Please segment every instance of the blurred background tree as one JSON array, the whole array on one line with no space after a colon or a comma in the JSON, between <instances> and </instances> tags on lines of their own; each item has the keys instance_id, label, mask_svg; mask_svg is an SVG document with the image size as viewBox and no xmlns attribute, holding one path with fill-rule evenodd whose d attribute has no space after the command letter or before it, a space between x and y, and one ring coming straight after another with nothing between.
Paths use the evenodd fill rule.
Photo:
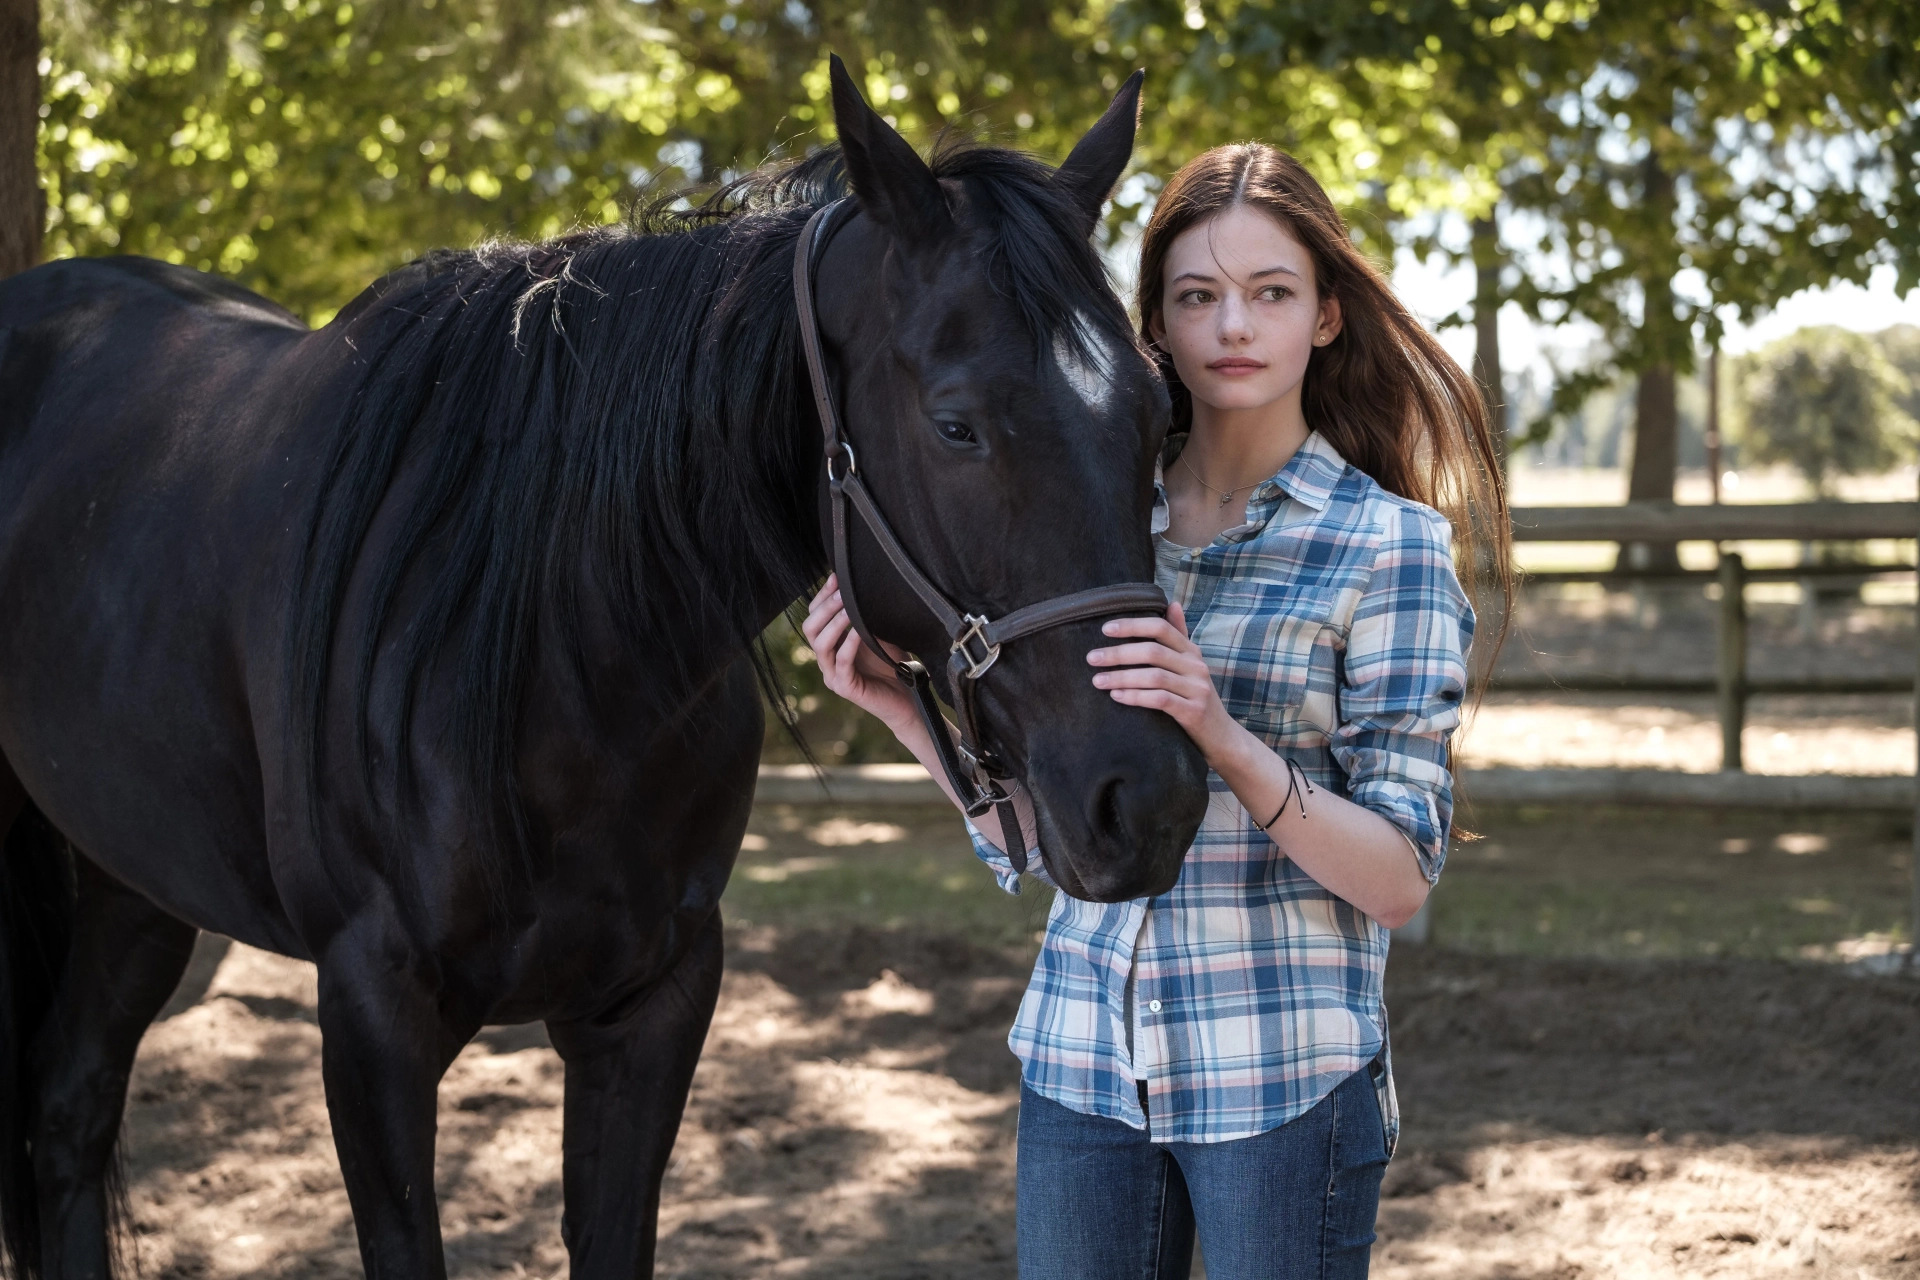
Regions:
<instances>
[{"instance_id":1,"label":"blurred background tree","mask_svg":"<svg viewBox=\"0 0 1920 1280\"><path fill-rule=\"evenodd\" d=\"M60 0L47 18L39 133L50 256L134 251L229 275L321 323L378 274L429 248L505 235L547 237L584 222L617 221L634 201L727 174L831 138L824 55L835 48L866 69L867 90L911 136L952 125L998 133L1052 154L1098 114L1120 75L1087 66L1091 52L1071 20L1034 22L1026 7L1002 2L931 11L904 5L594 1L563 7L527 0L146 0L119 6Z\"/></svg>"},{"instance_id":2,"label":"blurred background tree","mask_svg":"<svg viewBox=\"0 0 1920 1280\"><path fill-rule=\"evenodd\" d=\"M229 275L321 323L376 276L427 249L616 220L634 203L830 140L824 54L840 51L904 132L922 142L948 127L1059 157L1131 69L1148 68L1148 103L1134 175L1121 185L1107 229L1112 262L1122 265L1165 173L1208 145L1265 138L1299 155L1349 213L1356 237L1382 260L1403 249L1474 266L1474 299L1450 323L1474 326L1477 371L1496 409L1508 399L1497 316L1513 304L1538 324L1583 326L1588 356L1541 392L1542 409L1516 439L1539 441L1599 389L1631 384L1631 497L1670 499L1676 459L1676 387L1728 320L1751 320L1796 291L1893 268L1902 291L1920 283L1920 11L1907 0L1678 0L1664 8L1613 0L1099 0L1038 4L1001 0L582 0L565 6L525 0L50 0L0 0L0 272L45 255L141 252ZM9 137L37 142L36 178Z\"/></svg>"},{"instance_id":3,"label":"blurred background tree","mask_svg":"<svg viewBox=\"0 0 1920 1280\"><path fill-rule=\"evenodd\" d=\"M1597 358L1562 377L1522 440L1537 441L1599 389L1629 375L1637 382L1629 499L1672 500L1678 441L1676 379L1693 371L1695 348L1716 344L1727 319L1751 320L1800 288L1866 280L1878 265L1895 265L1902 291L1920 282L1920 15L1905 1L1682 0L1669 6L1565 0L1384 0L1368 5L1119 0L1115 24L1188 31L1171 89L1249 105L1236 82L1306 65L1335 80L1371 158L1392 154L1373 179L1373 211L1393 224L1390 236L1424 254L1438 250L1475 268L1476 296L1457 322L1476 328L1476 370L1494 406L1505 403L1496 315L1511 300L1542 325L1582 322L1598 331ZM1632 548L1632 568L1674 567L1672 546ZM1468 224L1466 237L1447 240L1445 212Z\"/></svg>"},{"instance_id":4,"label":"blurred background tree","mask_svg":"<svg viewBox=\"0 0 1920 1280\"><path fill-rule=\"evenodd\" d=\"M40 85L38 66L40 55L38 0L0 0L0 278L28 268L40 260L45 203L36 178L36 142Z\"/></svg>"},{"instance_id":5,"label":"blurred background tree","mask_svg":"<svg viewBox=\"0 0 1920 1280\"><path fill-rule=\"evenodd\" d=\"M1920 423L1920 326L1896 325L1879 333L1876 337L1884 357L1906 378L1907 390L1897 401L1903 412L1912 420Z\"/></svg>"},{"instance_id":6,"label":"blurred background tree","mask_svg":"<svg viewBox=\"0 0 1920 1280\"><path fill-rule=\"evenodd\" d=\"M1734 362L1737 439L1744 463L1785 464L1799 471L1818 497L1834 498L1834 481L1843 476L1882 472L1912 459L1920 426L1907 411L1915 389L1906 374L1890 359L1881 339L1836 328L1820 327L1801 330Z\"/></svg>"}]
</instances>

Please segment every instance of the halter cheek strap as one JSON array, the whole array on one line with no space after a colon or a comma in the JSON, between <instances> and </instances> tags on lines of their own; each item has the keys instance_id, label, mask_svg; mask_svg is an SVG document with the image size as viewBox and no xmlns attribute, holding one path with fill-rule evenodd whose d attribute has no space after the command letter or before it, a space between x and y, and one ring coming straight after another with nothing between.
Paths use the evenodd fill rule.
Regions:
<instances>
[{"instance_id":1,"label":"halter cheek strap","mask_svg":"<svg viewBox=\"0 0 1920 1280\"><path fill-rule=\"evenodd\" d=\"M920 570L871 498L840 420L825 372L812 278L814 263L840 224L845 201L835 201L815 211L804 226L795 249L793 280L802 346L816 409L823 430L829 494L833 565L848 618L869 650L892 662L896 677L907 687L935 748L949 783L970 818L982 818L989 809L997 811L1008 856L1017 873L1028 869L1027 847L1010 794L1003 785L1014 777L986 745L977 700L978 684L996 664L1004 645L1052 627L1109 616L1167 613L1166 594L1153 583L1124 583L1102 586L1029 604L996 619L958 609ZM858 607L849 554L849 514L856 515L894 569L937 620L950 639L948 670L959 733L957 744L939 707L927 667L916 656L894 661L870 632Z\"/></svg>"}]
</instances>

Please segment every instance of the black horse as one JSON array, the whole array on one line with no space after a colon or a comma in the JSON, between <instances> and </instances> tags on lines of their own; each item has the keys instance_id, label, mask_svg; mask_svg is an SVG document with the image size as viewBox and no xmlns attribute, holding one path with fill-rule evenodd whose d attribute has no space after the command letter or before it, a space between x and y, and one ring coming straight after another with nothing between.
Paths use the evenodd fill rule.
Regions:
<instances>
[{"instance_id":1,"label":"black horse","mask_svg":"<svg viewBox=\"0 0 1920 1280\"><path fill-rule=\"evenodd\" d=\"M818 306L837 396L868 483L910 552L952 599L988 613L1105 583L1151 581L1146 514L1167 404L1088 243L1133 142L1138 77L1057 171L1006 149L948 146L926 163L866 105L836 60L832 79L841 148L742 180L702 207L623 229L436 254L382 279L321 331L223 280L137 258L52 263L0 284L0 831L8 831L0 893L0 1226L16 1277L105 1277L113 1266L114 1147L136 1046L206 928L318 965L325 1092L366 1269L379 1277L445 1274L432 1180L437 1080L482 1025L544 1020L566 1067L563 1231L576 1275L630 1277L651 1272L659 1186L721 978L720 899L747 820L763 723L753 637L823 573L824 470L788 274L802 222L848 189L858 206L818 265ZM980 694L992 745L1032 791L1051 873L1076 896L1113 901L1169 888L1206 802L1201 759L1169 718L1114 704L1085 677L1097 622L1046 631L1009 650ZM887 641L945 656L946 638L865 535L852 548L867 619Z\"/></svg>"}]
</instances>

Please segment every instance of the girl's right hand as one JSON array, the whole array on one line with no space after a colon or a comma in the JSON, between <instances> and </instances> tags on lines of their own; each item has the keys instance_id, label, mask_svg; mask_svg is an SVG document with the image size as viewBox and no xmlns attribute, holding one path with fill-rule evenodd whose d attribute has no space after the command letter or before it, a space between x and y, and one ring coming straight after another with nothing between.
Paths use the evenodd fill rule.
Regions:
<instances>
[{"instance_id":1,"label":"girl's right hand","mask_svg":"<svg viewBox=\"0 0 1920 1280\"><path fill-rule=\"evenodd\" d=\"M827 688L895 729L912 719L916 712L910 695L894 676L890 663L866 647L847 614L835 575L829 575L819 593L811 601L801 629L819 664Z\"/></svg>"}]
</instances>

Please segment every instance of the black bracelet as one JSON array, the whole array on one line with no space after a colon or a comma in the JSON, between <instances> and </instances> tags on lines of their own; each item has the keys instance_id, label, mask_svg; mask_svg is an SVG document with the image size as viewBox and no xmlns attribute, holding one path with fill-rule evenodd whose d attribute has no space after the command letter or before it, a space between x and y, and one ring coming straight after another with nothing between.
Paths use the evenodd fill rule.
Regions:
<instances>
[{"instance_id":1,"label":"black bracelet","mask_svg":"<svg viewBox=\"0 0 1920 1280\"><path fill-rule=\"evenodd\" d=\"M1298 795L1301 819L1306 819L1305 796L1312 793L1313 788L1302 767L1289 757L1283 757L1289 780L1288 790L1273 816L1260 826L1263 831L1268 830L1285 812L1289 803Z\"/></svg>"}]
</instances>

